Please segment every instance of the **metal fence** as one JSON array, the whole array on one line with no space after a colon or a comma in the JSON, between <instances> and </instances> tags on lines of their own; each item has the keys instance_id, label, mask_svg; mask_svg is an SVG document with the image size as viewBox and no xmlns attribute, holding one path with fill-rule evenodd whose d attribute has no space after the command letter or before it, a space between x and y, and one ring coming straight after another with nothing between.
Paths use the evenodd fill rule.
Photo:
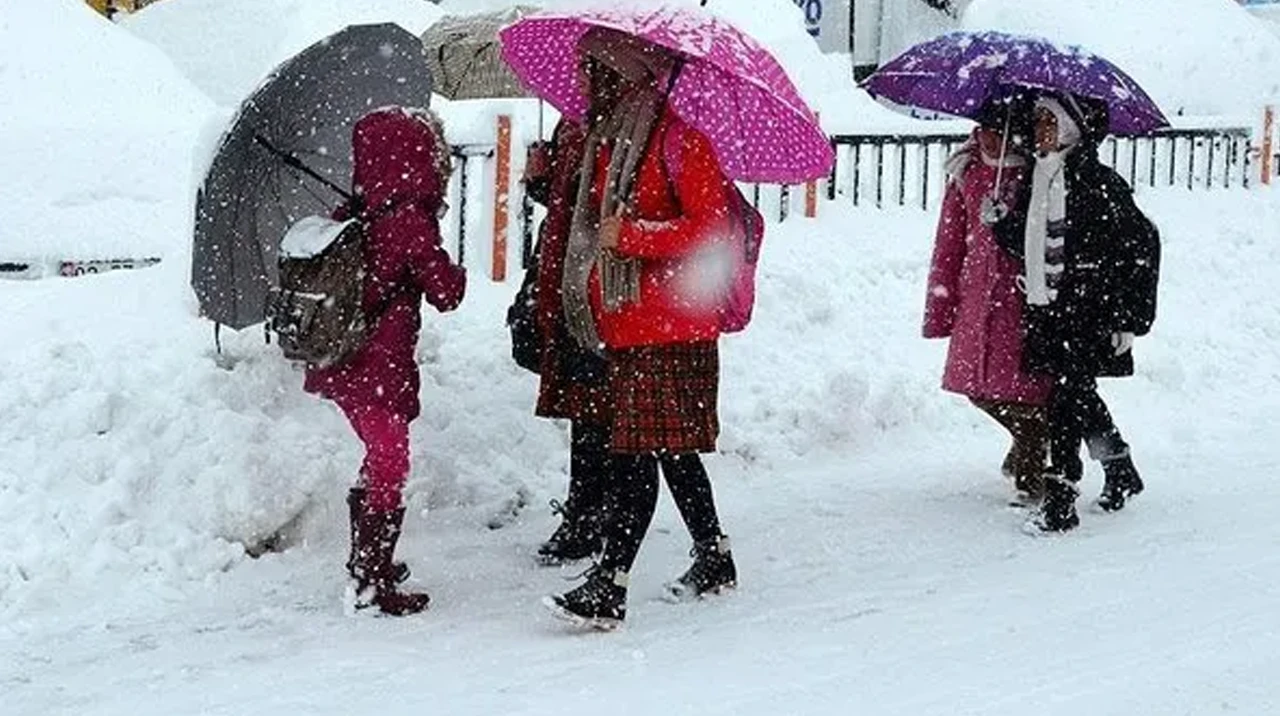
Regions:
<instances>
[{"instance_id":1,"label":"metal fence","mask_svg":"<svg viewBox=\"0 0 1280 716\"><path fill-rule=\"evenodd\" d=\"M914 205L928 210L940 197L945 178L945 160L968 139L966 133L919 135L853 134L832 137L838 161L827 183L826 197L832 201L844 195L856 205L872 204L877 207ZM1235 127L1205 129L1170 129L1145 137L1108 137L1099 148L1100 159L1118 171L1135 189L1182 186L1190 190L1249 186L1252 136L1248 129Z\"/></svg>"},{"instance_id":2,"label":"metal fence","mask_svg":"<svg viewBox=\"0 0 1280 716\"><path fill-rule=\"evenodd\" d=\"M489 211L473 212L471 202L477 200L488 203L496 190L484 182L493 178L488 174L496 153L496 147L492 144L452 145L454 169L449 193L451 208L443 228L458 261L465 265L469 238L492 226ZM521 265L527 267L532 259L536 209L534 203L523 191L523 185L518 180L513 185L514 193L511 197L514 206L518 207L516 225L520 235Z\"/></svg>"}]
</instances>

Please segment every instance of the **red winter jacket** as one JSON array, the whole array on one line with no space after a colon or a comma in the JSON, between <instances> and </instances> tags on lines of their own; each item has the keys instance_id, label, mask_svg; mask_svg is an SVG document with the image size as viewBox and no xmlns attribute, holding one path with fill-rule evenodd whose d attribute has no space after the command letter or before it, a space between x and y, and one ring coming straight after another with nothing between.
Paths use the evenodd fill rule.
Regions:
<instances>
[{"instance_id":1,"label":"red winter jacket","mask_svg":"<svg viewBox=\"0 0 1280 716\"><path fill-rule=\"evenodd\" d=\"M716 340L720 334L718 313L729 281L731 260L724 260L731 249L727 183L709 140L668 110L663 114L640 168L628 215L623 222L617 254L642 259L640 301L613 312L605 311L597 271L593 271L589 284L592 306L602 341L610 348ZM597 161L594 199L600 202L608 161L608 151L601 151Z\"/></svg>"},{"instance_id":2,"label":"red winter jacket","mask_svg":"<svg viewBox=\"0 0 1280 716\"><path fill-rule=\"evenodd\" d=\"M333 400L346 412L366 406L386 406L410 421L419 414L419 373L414 355L421 322L419 307L424 298L442 313L458 307L465 293L466 276L442 248L437 216L446 188L436 164L436 141L423 121L396 107L371 113L357 122L353 134L354 184L369 225L365 248L366 258L365 308L372 317L382 309L368 341L349 362L331 368L307 370L305 390Z\"/></svg>"}]
</instances>

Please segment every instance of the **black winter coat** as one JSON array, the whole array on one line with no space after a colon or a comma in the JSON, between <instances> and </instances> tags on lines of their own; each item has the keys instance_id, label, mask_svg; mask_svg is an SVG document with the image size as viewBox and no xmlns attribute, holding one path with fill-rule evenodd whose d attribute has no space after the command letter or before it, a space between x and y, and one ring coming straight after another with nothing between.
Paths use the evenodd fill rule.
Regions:
<instances>
[{"instance_id":1,"label":"black winter coat","mask_svg":"<svg viewBox=\"0 0 1280 716\"><path fill-rule=\"evenodd\" d=\"M1024 369L1030 373L1058 376L1131 376L1134 369L1132 351L1116 357L1111 334L1123 331L1145 336L1155 320L1161 239L1155 226L1135 204L1131 189L1124 179L1097 159L1096 144L1078 146L1066 159L1066 213L1065 266L1057 298L1047 306L1027 306L1024 315ZM1005 250L1022 260L1026 216L1030 197L1030 182L1026 183L1011 214L994 227L997 240Z\"/></svg>"}]
</instances>

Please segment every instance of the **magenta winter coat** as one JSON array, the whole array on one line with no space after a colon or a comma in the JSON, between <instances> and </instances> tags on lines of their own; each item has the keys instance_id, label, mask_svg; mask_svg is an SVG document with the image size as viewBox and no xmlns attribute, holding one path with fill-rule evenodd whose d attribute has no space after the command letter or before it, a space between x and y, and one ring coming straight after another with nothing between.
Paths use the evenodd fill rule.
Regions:
<instances>
[{"instance_id":1,"label":"magenta winter coat","mask_svg":"<svg viewBox=\"0 0 1280 716\"><path fill-rule=\"evenodd\" d=\"M346 412L366 406L383 406L411 420L419 415L419 373L414 354L420 330L420 304L424 298L440 312L454 310L463 299L467 277L442 248L437 216L443 200L444 178L438 165L437 140L423 120L395 107L371 113L358 121L353 132L354 184L363 201L365 218L370 222L366 247L366 279L364 305L372 317L385 306L366 344L349 362L332 368L308 370L304 389L333 400Z\"/></svg>"},{"instance_id":2,"label":"magenta winter coat","mask_svg":"<svg viewBox=\"0 0 1280 716\"><path fill-rule=\"evenodd\" d=\"M990 229L980 221L981 204L995 185L997 167L981 158L976 148L970 148L967 165L947 184L928 283L923 330L925 338L951 338L942 385L943 389L977 399L1036 404L1046 403L1053 382L1049 379L1024 373L1021 368L1023 296L1016 282L1021 272L1020 263L999 248ZM1013 197L1013 188L1027 177L1024 167L1005 167L1001 181L1002 195Z\"/></svg>"}]
</instances>

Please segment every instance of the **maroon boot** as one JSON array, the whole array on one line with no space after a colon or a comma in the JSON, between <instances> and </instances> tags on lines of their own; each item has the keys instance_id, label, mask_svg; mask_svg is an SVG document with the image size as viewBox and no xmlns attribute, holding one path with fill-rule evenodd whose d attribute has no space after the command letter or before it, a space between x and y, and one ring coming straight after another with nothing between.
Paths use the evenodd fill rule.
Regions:
<instances>
[{"instance_id":1,"label":"maroon boot","mask_svg":"<svg viewBox=\"0 0 1280 716\"><path fill-rule=\"evenodd\" d=\"M362 510L353 524L353 557L349 570L355 582L357 608L377 607L384 614L401 616L419 613L428 606L429 597L426 593L403 592L398 588L400 571L393 560L394 551L400 535L405 510L401 508L390 512Z\"/></svg>"},{"instance_id":2,"label":"maroon boot","mask_svg":"<svg viewBox=\"0 0 1280 716\"><path fill-rule=\"evenodd\" d=\"M347 502L349 509L350 533L350 551L346 566L349 575L354 579L355 577L354 566L356 561L357 541L357 526L366 509L365 504L366 489L358 487L354 487L349 490ZM405 582L411 575L408 565L401 561L393 562L396 572L396 581L400 583Z\"/></svg>"}]
</instances>

